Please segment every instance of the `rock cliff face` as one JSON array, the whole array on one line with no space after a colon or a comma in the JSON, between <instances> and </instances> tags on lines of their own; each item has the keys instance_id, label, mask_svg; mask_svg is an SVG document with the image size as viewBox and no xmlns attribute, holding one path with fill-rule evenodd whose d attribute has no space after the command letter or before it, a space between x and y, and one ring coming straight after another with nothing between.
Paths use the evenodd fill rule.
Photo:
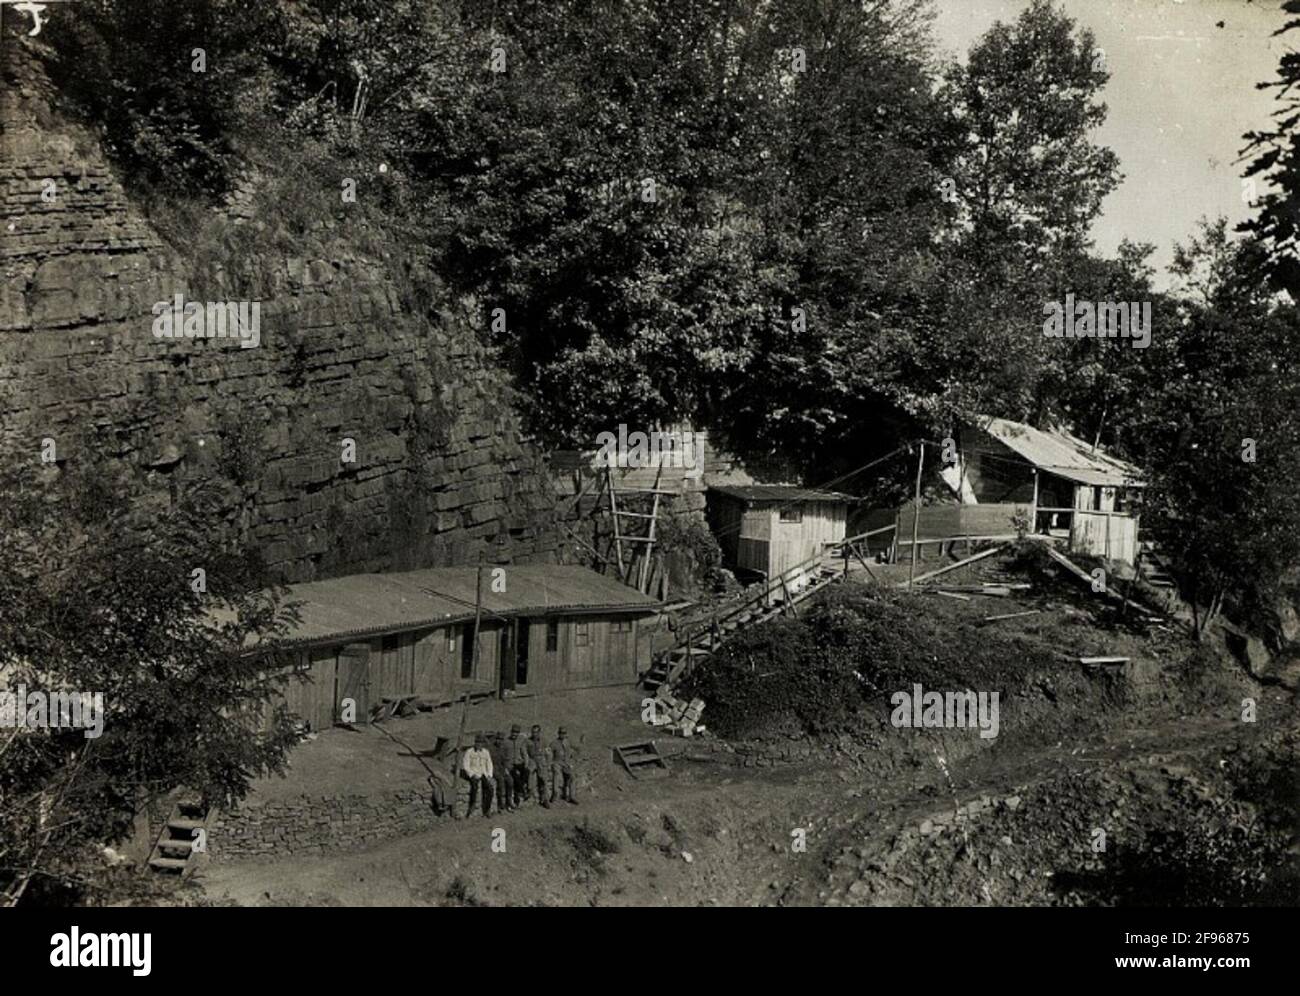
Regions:
<instances>
[{"instance_id":1,"label":"rock cliff face","mask_svg":"<svg viewBox=\"0 0 1300 996\"><path fill-rule=\"evenodd\" d=\"M286 581L470 561L485 544L495 560L546 561L555 554L554 502L540 454L522 433L507 387L472 332L480 309L428 287L415 306L409 281L369 243L361 250L344 225L331 224L302 241L303 253L268 252L254 234L265 230L275 197L262 197L259 214L246 208L201 217L205 239L219 225L227 252L220 266L198 266L199 250L173 238L170 246L119 184L94 135L56 114L48 80L30 51L9 39L0 66L0 452L4 459L40 459L43 445L61 466L102 454L135 467L142 500L165 501L186 487L216 488L227 515L258 545L275 573ZM230 338L161 339L154 335L154 305L177 296L199 302L248 298L260 302L260 343L251 349Z\"/></svg>"}]
</instances>

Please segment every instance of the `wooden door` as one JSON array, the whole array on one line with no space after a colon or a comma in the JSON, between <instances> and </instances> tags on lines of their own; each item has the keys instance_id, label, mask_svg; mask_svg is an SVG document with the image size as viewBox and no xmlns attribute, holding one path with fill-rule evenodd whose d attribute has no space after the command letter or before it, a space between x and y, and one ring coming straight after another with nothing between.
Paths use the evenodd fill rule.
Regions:
<instances>
[{"instance_id":1,"label":"wooden door","mask_svg":"<svg viewBox=\"0 0 1300 996\"><path fill-rule=\"evenodd\" d=\"M369 722L371 692L370 687L369 665L370 649L367 644L354 644L346 646L338 657L337 681L336 720L341 721L345 700L351 700L355 705L355 722L361 724Z\"/></svg>"}]
</instances>

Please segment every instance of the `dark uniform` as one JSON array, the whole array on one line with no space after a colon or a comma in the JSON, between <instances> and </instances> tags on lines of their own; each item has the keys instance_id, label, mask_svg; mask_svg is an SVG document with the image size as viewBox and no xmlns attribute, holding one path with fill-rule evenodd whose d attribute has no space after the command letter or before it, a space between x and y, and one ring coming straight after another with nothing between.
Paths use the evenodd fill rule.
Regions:
<instances>
[{"instance_id":1,"label":"dark uniform","mask_svg":"<svg viewBox=\"0 0 1300 996\"><path fill-rule=\"evenodd\" d=\"M507 748L508 741L498 732L492 735L487 745L492 759L497 813L514 809L512 785L512 777L509 764L509 752Z\"/></svg>"},{"instance_id":2,"label":"dark uniform","mask_svg":"<svg viewBox=\"0 0 1300 996\"><path fill-rule=\"evenodd\" d=\"M526 740L521 737L521 727L516 724L511 727L510 736L506 743L509 767L512 783L512 805L518 807L530 796L529 777L529 760Z\"/></svg>"},{"instance_id":3,"label":"dark uniform","mask_svg":"<svg viewBox=\"0 0 1300 996\"><path fill-rule=\"evenodd\" d=\"M528 764L530 774L536 778L537 791L540 804L547 809L550 805L546 777L547 770L549 766L546 748L542 740L541 727L534 724L532 728L532 734L527 744Z\"/></svg>"},{"instance_id":4,"label":"dark uniform","mask_svg":"<svg viewBox=\"0 0 1300 996\"><path fill-rule=\"evenodd\" d=\"M551 744L552 779L550 801L555 801L556 787L560 786L561 798L573 804L577 804L574 788L573 770L574 750L567 738L566 730L562 726L558 731L557 739Z\"/></svg>"}]
</instances>

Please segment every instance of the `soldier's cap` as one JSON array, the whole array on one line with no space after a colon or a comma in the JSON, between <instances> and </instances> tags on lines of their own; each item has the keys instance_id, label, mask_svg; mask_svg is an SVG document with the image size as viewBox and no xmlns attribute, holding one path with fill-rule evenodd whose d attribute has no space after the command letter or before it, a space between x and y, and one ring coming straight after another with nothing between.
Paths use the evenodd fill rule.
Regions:
<instances>
[{"instance_id":1,"label":"soldier's cap","mask_svg":"<svg viewBox=\"0 0 1300 996\"><path fill-rule=\"evenodd\" d=\"M510 731L511 736L521 733L521 728L519 724L512 724Z\"/></svg>"},{"instance_id":2,"label":"soldier's cap","mask_svg":"<svg viewBox=\"0 0 1300 996\"><path fill-rule=\"evenodd\" d=\"M566 736L566 729L563 727L559 727L558 732L558 736Z\"/></svg>"},{"instance_id":3,"label":"soldier's cap","mask_svg":"<svg viewBox=\"0 0 1300 996\"><path fill-rule=\"evenodd\" d=\"M533 725L531 729L533 733L541 733L541 725Z\"/></svg>"},{"instance_id":4,"label":"soldier's cap","mask_svg":"<svg viewBox=\"0 0 1300 996\"><path fill-rule=\"evenodd\" d=\"M475 735L475 746L483 746L486 742L486 738L483 733L479 733Z\"/></svg>"}]
</instances>

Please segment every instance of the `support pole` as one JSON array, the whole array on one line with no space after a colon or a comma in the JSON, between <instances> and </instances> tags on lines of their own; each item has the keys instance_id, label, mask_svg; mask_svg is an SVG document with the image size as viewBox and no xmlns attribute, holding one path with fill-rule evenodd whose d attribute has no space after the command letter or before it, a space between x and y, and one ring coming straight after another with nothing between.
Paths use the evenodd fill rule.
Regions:
<instances>
[{"instance_id":1,"label":"support pole","mask_svg":"<svg viewBox=\"0 0 1300 996\"><path fill-rule=\"evenodd\" d=\"M909 568L908 591L912 591L917 559L917 552L919 517L921 502L921 489L924 452L924 442L919 442L918 465L916 480L914 513L911 544L911 559Z\"/></svg>"},{"instance_id":2,"label":"support pole","mask_svg":"<svg viewBox=\"0 0 1300 996\"><path fill-rule=\"evenodd\" d=\"M1037 468L1033 468L1032 472L1033 478L1033 492L1030 523L1028 532L1031 536L1037 533L1037 522L1039 487L1039 474Z\"/></svg>"}]
</instances>

